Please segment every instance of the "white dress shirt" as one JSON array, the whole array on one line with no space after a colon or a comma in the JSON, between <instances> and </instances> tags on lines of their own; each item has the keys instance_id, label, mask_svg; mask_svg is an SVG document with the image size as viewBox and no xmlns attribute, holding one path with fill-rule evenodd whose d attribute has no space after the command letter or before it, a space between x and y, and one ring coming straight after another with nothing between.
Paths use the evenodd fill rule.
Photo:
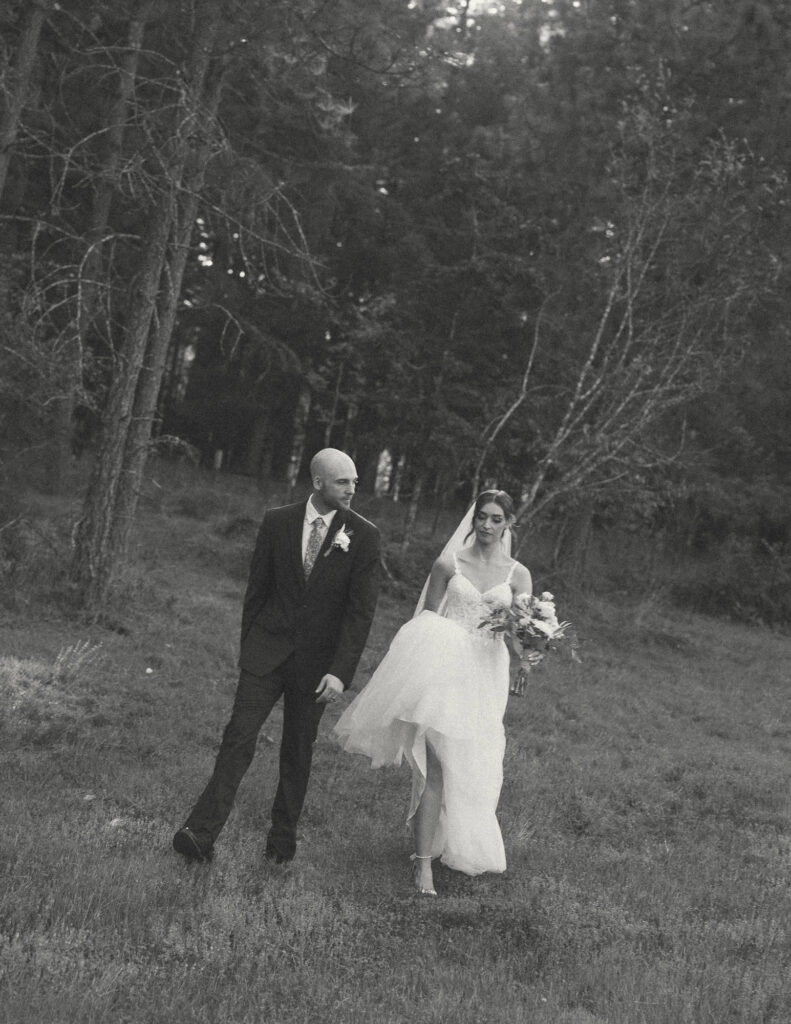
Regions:
<instances>
[{"instance_id":1,"label":"white dress shirt","mask_svg":"<svg viewBox=\"0 0 791 1024\"><path fill-rule=\"evenodd\" d=\"M324 522L325 535L336 513L334 509L324 515L320 515L315 508L312 502L312 497L308 497L305 517L303 521L303 525L301 545L301 551L303 562L305 557L309 537L312 528L312 524L316 517L322 518Z\"/></svg>"}]
</instances>

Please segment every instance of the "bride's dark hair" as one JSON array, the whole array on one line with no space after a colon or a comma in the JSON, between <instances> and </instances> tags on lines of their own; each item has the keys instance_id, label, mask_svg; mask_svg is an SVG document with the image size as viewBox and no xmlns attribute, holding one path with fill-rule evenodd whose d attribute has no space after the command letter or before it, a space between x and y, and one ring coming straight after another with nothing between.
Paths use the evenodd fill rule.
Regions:
<instances>
[{"instance_id":1,"label":"bride's dark hair","mask_svg":"<svg viewBox=\"0 0 791 1024\"><path fill-rule=\"evenodd\" d=\"M496 490L492 489L481 492L476 499L472 515L473 523L482 508L486 505L492 503L498 504L507 518L510 519L514 516L514 501L507 492L500 490ZM465 538L465 541L475 532L471 529Z\"/></svg>"},{"instance_id":2,"label":"bride's dark hair","mask_svg":"<svg viewBox=\"0 0 791 1024\"><path fill-rule=\"evenodd\" d=\"M480 493L475 502L473 516L477 515L483 506L489 503L495 503L499 505L507 517L510 518L514 515L514 502L508 493L502 490L487 490Z\"/></svg>"}]
</instances>

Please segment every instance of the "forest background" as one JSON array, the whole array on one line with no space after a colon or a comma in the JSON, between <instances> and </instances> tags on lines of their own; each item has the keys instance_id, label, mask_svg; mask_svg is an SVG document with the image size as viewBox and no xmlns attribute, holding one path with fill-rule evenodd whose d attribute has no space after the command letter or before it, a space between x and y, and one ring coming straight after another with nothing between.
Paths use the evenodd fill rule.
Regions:
<instances>
[{"instance_id":1,"label":"forest background","mask_svg":"<svg viewBox=\"0 0 791 1024\"><path fill-rule=\"evenodd\" d=\"M789 713L789 205L791 18L785 0L573 0L442 4L424 0L146 0L119 2L8 0L0 6L0 766L3 779L0 858L0 1022L309 1021L488 1024L785 1024L791 1016ZM340 755L322 726L297 860L285 872L263 863L261 841L277 769L277 708L211 867L184 865L169 841L211 765L233 691L239 610L261 508L304 495L309 454L326 443L352 452L363 477L354 506L381 526L387 574L356 686L363 685L412 607L429 563L476 488L494 482L518 499L520 555L578 629L583 665L557 659L533 673L527 698L509 698L504 788L498 811L509 861L506 875L470 879L437 866L440 899L420 902L410 887L403 815L409 777Z\"/></svg>"},{"instance_id":2,"label":"forest background","mask_svg":"<svg viewBox=\"0 0 791 1024\"><path fill-rule=\"evenodd\" d=\"M482 484L494 483L517 496L522 537L537 529L552 537L552 561L580 579L599 538L628 553L632 584L662 586L678 602L771 624L789 620L789 207L791 17L782 0L530 0L484 4L381 0L54 2L32 0L3 5L0 63L0 424L4 495L0 536L7 576L29 542L19 479L52 494L80 493L65 560L71 600L100 609L125 554L151 453L284 485L286 498L305 476L307 457L325 443L346 449L356 458L365 491L397 501L404 510L400 544L388 569L398 575L418 514L458 507Z\"/></svg>"}]
</instances>

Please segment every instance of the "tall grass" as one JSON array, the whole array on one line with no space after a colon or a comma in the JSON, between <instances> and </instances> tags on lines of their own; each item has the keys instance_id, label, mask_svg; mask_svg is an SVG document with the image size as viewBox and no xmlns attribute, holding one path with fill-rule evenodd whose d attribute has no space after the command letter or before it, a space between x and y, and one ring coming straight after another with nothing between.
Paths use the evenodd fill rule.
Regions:
<instances>
[{"instance_id":1,"label":"tall grass","mask_svg":"<svg viewBox=\"0 0 791 1024\"><path fill-rule=\"evenodd\" d=\"M263 729L258 752L211 866L187 865L169 849L171 837L207 777L233 692L239 614L249 553L266 496L239 486L235 493L186 476L160 484L161 494L145 502L131 560L112 599L116 630L85 624L58 604L15 602L0 625L2 815L0 833L0 1020L15 1024L186 1021L453 1024L785 1024L791 1017L789 874L791 870L789 639L777 633L680 613L657 602L632 603L554 592L584 638L583 666L555 663L533 673L528 694L508 706L506 776L499 814L509 860L506 874L473 879L439 868L437 901L419 900L410 888L404 815L409 788L407 770L374 771L334 748L327 735L340 708L328 710L319 737L297 860L276 869L263 859L263 841L277 770L280 710ZM399 567L399 582L386 587L357 683L362 684L411 607L410 579L434 544L428 522L419 532L415 562ZM362 506L395 534L386 509Z\"/></svg>"}]
</instances>

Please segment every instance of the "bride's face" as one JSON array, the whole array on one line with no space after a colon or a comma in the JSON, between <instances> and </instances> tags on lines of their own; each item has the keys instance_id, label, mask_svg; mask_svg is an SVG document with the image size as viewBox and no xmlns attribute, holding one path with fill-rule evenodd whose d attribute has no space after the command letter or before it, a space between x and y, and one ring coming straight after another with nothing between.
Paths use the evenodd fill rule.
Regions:
<instances>
[{"instance_id":1,"label":"bride's face","mask_svg":"<svg viewBox=\"0 0 791 1024\"><path fill-rule=\"evenodd\" d=\"M487 546L499 542L508 526L508 518L500 505L495 502L489 502L481 507L475 517L474 525L476 538L479 543Z\"/></svg>"}]
</instances>

